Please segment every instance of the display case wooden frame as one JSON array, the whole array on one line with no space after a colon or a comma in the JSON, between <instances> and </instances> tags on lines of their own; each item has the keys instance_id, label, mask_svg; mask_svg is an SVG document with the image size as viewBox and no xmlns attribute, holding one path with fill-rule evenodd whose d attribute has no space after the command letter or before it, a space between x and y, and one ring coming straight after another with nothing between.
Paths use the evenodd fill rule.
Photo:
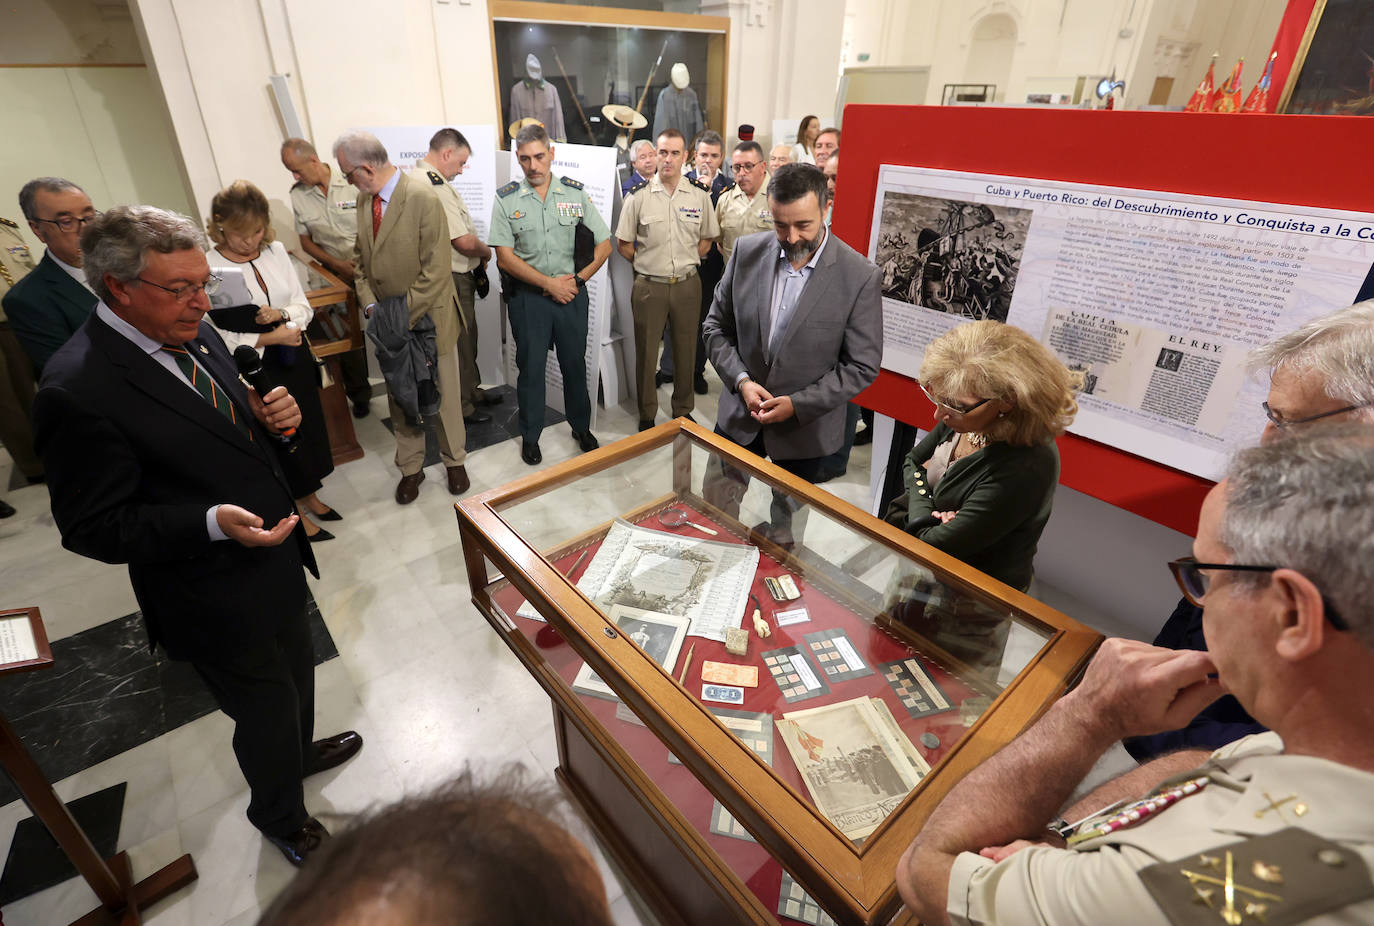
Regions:
<instances>
[{"instance_id":1,"label":"display case wooden frame","mask_svg":"<svg viewBox=\"0 0 1374 926\"><path fill-rule=\"evenodd\" d=\"M513 585L662 742L790 874L841 924L869 924L912 921L900 908L894 878L897 862L937 803L957 781L1036 719L1078 676L1102 637L1066 616L994 580L693 423L679 419L456 504L459 529L474 603L553 700L561 782L580 804L610 852L658 917L665 923L776 923L775 913L752 892L557 673L533 643L492 603L491 588L506 581ZM691 443L675 443L680 435L825 513L882 546L929 568L946 584L1042 625L1050 635L1035 657L900 807L860 846L851 841L719 723L706 708L632 642L616 632L604 613L501 517L500 506L532 498L665 445L673 445L673 491L685 496L690 488Z\"/></svg>"}]
</instances>

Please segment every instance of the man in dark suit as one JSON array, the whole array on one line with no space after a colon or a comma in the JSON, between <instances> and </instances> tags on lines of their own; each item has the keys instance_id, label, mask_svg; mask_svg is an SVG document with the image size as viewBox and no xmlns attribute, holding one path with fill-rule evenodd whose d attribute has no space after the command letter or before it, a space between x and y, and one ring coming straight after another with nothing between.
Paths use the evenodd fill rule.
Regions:
<instances>
[{"instance_id":1,"label":"man in dark suit","mask_svg":"<svg viewBox=\"0 0 1374 926\"><path fill-rule=\"evenodd\" d=\"M97 299L86 281L79 239L82 229L98 215L86 193L77 185L63 178L45 177L26 182L19 195L19 204L31 230L47 249L37 268L15 284L3 297L3 307L14 335L40 372L50 357L80 328L94 309Z\"/></svg>"},{"instance_id":2,"label":"man in dark suit","mask_svg":"<svg viewBox=\"0 0 1374 926\"><path fill-rule=\"evenodd\" d=\"M780 167L769 182L768 197L775 229L737 239L702 330L711 361L724 385L717 412L716 431L807 481L817 481L822 459L843 444L848 402L877 378L882 352L881 274L876 266L826 230L823 219L828 196L825 175L813 165L791 164ZM741 471L726 467L707 488L716 504L736 512L748 480ZM792 543L792 514L783 497L775 495L771 523L759 527L779 543Z\"/></svg>"},{"instance_id":3,"label":"man in dark suit","mask_svg":"<svg viewBox=\"0 0 1374 926\"><path fill-rule=\"evenodd\" d=\"M151 640L175 659L189 661L235 726L234 751L251 791L247 817L297 866L329 834L304 808L301 777L339 765L359 750L362 740L353 732L312 743L314 659L305 611L307 592L302 566L319 573L276 457L281 435L301 422L295 400L280 386L261 398L241 386L224 343L203 318L217 280L209 272L202 233L189 219L150 206L119 207L92 220L81 239L91 283L102 298L93 315L48 362L34 405L36 446L45 461L54 517L67 549L104 562L126 564Z\"/></svg>"}]
</instances>

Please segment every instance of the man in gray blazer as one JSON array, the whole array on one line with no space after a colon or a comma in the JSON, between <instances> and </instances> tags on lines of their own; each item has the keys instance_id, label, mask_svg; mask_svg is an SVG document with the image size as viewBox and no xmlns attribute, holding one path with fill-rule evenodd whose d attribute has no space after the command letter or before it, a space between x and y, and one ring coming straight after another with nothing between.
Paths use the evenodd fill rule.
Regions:
<instances>
[{"instance_id":1,"label":"man in gray blazer","mask_svg":"<svg viewBox=\"0 0 1374 926\"><path fill-rule=\"evenodd\" d=\"M768 189L775 230L738 238L702 330L708 354L725 387L719 401L716 431L801 478L815 482L823 458L843 444L847 403L876 379L882 355L881 274L875 265L827 231L823 221L828 195L825 175L813 165L787 164L775 171ZM723 467L706 485L709 500L735 515L749 478L732 467ZM771 522L760 527L774 540L791 544L791 514L781 497L775 495Z\"/></svg>"}]
</instances>

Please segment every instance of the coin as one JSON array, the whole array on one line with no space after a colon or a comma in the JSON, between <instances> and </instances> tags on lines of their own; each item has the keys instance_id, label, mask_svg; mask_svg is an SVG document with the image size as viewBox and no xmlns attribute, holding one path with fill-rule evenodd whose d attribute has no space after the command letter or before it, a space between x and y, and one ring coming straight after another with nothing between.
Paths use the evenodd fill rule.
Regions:
<instances>
[{"instance_id":1,"label":"coin","mask_svg":"<svg viewBox=\"0 0 1374 926\"><path fill-rule=\"evenodd\" d=\"M921 735L920 740L923 746L929 749L937 749L940 745L940 740L936 735L930 732L926 732Z\"/></svg>"}]
</instances>

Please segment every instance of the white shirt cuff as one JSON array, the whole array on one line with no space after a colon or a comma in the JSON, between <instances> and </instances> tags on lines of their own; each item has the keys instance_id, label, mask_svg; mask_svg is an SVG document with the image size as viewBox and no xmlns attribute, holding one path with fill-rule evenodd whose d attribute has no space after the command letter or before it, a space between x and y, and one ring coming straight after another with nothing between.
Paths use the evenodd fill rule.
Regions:
<instances>
[{"instance_id":1,"label":"white shirt cuff","mask_svg":"<svg viewBox=\"0 0 1374 926\"><path fill-rule=\"evenodd\" d=\"M209 538L211 542L221 541L229 539L217 523L217 511L220 506L216 505L208 509L206 515L206 525Z\"/></svg>"}]
</instances>

